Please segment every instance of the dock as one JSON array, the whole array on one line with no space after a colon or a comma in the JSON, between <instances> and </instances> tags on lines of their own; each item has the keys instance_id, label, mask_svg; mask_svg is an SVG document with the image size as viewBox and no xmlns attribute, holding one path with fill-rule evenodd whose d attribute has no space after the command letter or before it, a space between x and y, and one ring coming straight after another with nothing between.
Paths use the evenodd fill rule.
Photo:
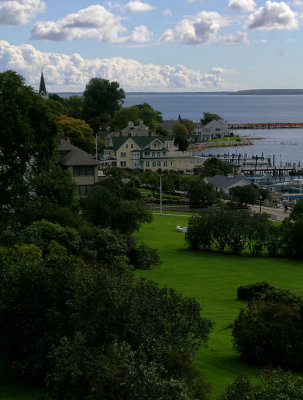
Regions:
<instances>
[{"instance_id":1,"label":"dock","mask_svg":"<svg viewBox=\"0 0 303 400\"><path fill-rule=\"evenodd\" d=\"M248 129L252 130L257 129L296 129L300 128L303 129L303 122L295 123L270 122L266 123L236 123L228 124L228 129L234 130L241 129Z\"/></svg>"}]
</instances>

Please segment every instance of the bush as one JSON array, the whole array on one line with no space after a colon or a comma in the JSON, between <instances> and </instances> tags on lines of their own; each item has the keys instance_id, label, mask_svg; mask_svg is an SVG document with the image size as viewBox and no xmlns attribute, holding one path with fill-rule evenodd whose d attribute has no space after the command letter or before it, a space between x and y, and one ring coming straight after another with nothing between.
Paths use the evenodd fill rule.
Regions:
<instances>
[{"instance_id":1,"label":"bush","mask_svg":"<svg viewBox=\"0 0 303 400\"><path fill-rule=\"evenodd\" d=\"M287 368L301 369L303 360L303 310L302 299L284 290L274 290L269 292L264 297L257 301L251 303L246 307L242 308L238 316L233 325L232 332L234 347L240 353L243 360L250 363L263 365L270 364Z\"/></svg>"},{"instance_id":2,"label":"bush","mask_svg":"<svg viewBox=\"0 0 303 400\"><path fill-rule=\"evenodd\" d=\"M273 289L275 288L266 282L258 282L256 283L244 286L240 286L237 290L237 299L240 300L248 301L260 299L268 290Z\"/></svg>"},{"instance_id":3,"label":"bush","mask_svg":"<svg viewBox=\"0 0 303 400\"><path fill-rule=\"evenodd\" d=\"M228 386L224 394L220 398L220 400L301 400L303 397L303 379L300 377L296 377L289 372L285 372L280 369L273 370L268 369L262 371L260 374L260 384L255 386L249 379L243 376L239 376L235 381Z\"/></svg>"}]
</instances>

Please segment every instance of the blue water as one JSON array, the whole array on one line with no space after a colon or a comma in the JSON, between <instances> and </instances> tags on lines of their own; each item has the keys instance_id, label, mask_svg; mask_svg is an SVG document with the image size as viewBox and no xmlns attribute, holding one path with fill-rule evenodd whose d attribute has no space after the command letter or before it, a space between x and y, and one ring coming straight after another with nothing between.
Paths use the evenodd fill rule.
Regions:
<instances>
[{"instance_id":1,"label":"blue water","mask_svg":"<svg viewBox=\"0 0 303 400\"><path fill-rule=\"evenodd\" d=\"M285 122L303 122L303 95L227 95L195 94L157 94L143 93L137 94L127 93L124 105L126 107L146 102L150 104L153 108L162 112L163 119L177 119L180 113L183 118L187 118L197 122L203 117L203 112L216 113L220 115L230 123Z\"/></svg>"},{"instance_id":2,"label":"blue water","mask_svg":"<svg viewBox=\"0 0 303 400\"><path fill-rule=\"evenodd\" d=\"M152 94L148 93L132 94L128 93L126 99L124 106L129 106L146 102L150 104L153 108L161 111L164 119L177 119L180 113L183 118L187 118L197 122L203 117L203 112L207 112L216 113L220 115L230 123L285 122L303 122L303 95L236 95L182 94ZM207 153L238 153L252 155L262 155L271 157L275 154L275 164L284 166L286 162L297 163L303 161L303 129L273 129L269 130L259 130L253 131L245 130L236 132L241 135L247 135L254 139L261 138L257 140L253 140L253 146L244 146L212 149Z\"/></svg>"}]
</instances>

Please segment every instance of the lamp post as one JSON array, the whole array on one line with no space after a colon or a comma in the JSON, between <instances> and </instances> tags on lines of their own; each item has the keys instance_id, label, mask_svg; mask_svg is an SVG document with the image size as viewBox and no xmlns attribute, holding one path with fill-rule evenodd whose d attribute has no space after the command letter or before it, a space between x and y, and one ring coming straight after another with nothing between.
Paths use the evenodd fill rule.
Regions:
<instances>
[{"instance_id":1,"label":"lamp post","mask_svg":"<svg viewBox=\"0 0 303 400\"><path fill-rule=\"evenodd\" d=\"M259 200L260 210L260 214L261 212L261 203L262 197L260 194Z\"/></svg>"},{"instance_id":2,"label":"lamp post","mask_svg":"<svg viewBox=\"0 0 303 400\"><path fill-rule=\"evenodd\" d=\"M160 191L159 196L160 194L159 198L160 196L160 215L162 215L162 175L160 175Z\"/></svg>"}]
</instances>

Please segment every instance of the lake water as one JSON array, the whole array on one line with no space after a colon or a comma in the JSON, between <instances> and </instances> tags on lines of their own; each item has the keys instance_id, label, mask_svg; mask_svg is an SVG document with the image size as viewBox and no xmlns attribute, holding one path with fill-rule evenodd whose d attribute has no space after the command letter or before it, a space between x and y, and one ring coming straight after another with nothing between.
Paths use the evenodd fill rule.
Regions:
<instances>
[{"instance_id":1,"label":"lake water","mask_svg":"<svg viewBox=\"0 0 303 400\"><path fill-rule=\"evenodd\" d=\"M187 118L197 122L203 117L203 112L217 113L230 123L285 122L303 122L303 95L237 95L183 94L157 94L143 93L137 94L127 93L124 105L126 107L147 102L154 108L162 112L163 119L177 119L180 113L183 118Z\"/></svg>"},{"instance_id":2,"label":"lake water","mask_svg":"<svg viewBox=\"0 0 303 400\"><path fill-rule=\"evenodd\" d=\"M129 106L146 102L150 104L153 108L161 111L164 119L177 119L180 113L183 118L187 118L197 122L203 117L203 112L207 112L216 113L220 115L230 123L287 122L303 122L303 95L227 95L221 94L216 95L204 94L157 94L145 93L135 94L127 93L126 100L123 106ZM243 146L212 149L206 153L238 153L252 155L275 156L275 165L283 165L287 162L303 162L303 129L284 129L258 130L254 131L247 130L237 131L238 134L262 139L252 141L254 146Z\"/></svg>"}]
</instances>

